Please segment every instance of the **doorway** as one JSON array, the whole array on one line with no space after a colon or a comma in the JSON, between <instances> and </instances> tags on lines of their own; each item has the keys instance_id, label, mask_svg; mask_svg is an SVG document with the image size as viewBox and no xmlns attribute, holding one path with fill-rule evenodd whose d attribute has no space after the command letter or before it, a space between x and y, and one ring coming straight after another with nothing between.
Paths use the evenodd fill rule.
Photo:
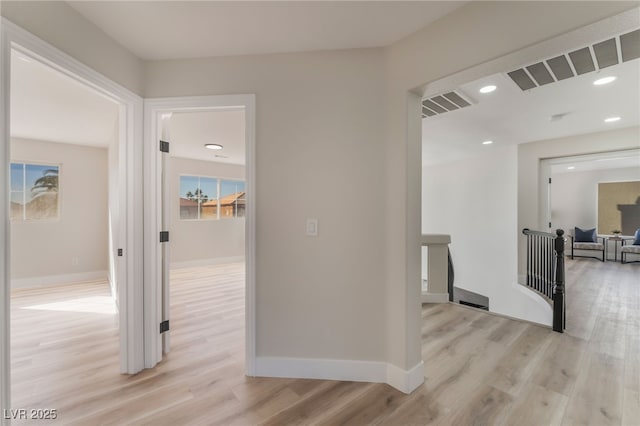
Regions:
<instances>
[{"instance_id":1,"label":"doorway","mask_svg":"<svg viewBox=\"0 0 640 426\"><path fill-rule=\"evenodd\" d=\"M244 368L247 375L252 375L255 355L255 271L255 213L254 194L255 182L254 155L254 95L235 95L151 100L145 100L145 147L151 160L146 163L145 175L151 184L144 203L155 214L145 217L145 305L154 308L145 312L145 362L147 368L154 367L171 349L170 337L176 327L185 326L188 320L177 315L174 327L171 309L183 309L185 304L196 302L183 299L174 305L171 301L173 279L187 285L196 284L190 291L202 291L198 283L199 279L218 281L226 274L237 277L245 276L245 286L239 290L244 296ZM238 122L245 153L229 142L233 137L228 134L218 141L210 138L217 119L219 129L223 123ZM218 242L208 241L214 234L227 236ZM205 131L202 135L190 134L195 127ZM210 312L216 308L209 303L202 312ZM217 145L218 150L210 150L204 145ZM237 262L244 257L244 266Z\"/></svg>"},{"instance_id":2,"label":"doorway","mask_svg":"<svg viewBox=\"0 0 640 426\"><path fill-rule=\"evenodd\" d=\"M612 234L613 229L620 229L623 234L630 234L636 229L622 229L622 222L613 223L609 220L600 226L598 199L597 182L617 182L637 181L639 177L640 155L640 149L628 149L590 154L543 159L540 163L540 183L542 206L541 212L545 215L540 219L540 223L548 223L550 229L561 228L568 232L575 226L598 225L598 234ZM630 194L630 199L622 201L631 203L635 202L634 194ZM574 194L581 194L582 198L577 200Z\"/></svg>"},{"instance_id":3,"label":"doorway","mask_svg":"<svg viewBox=\"0 0 640 426\"><path fill-rule=\"evenodd\" d=\"M66 381L60 377L71 376L68 368L82 366L117 372L119 363L117 318L118 284L122 282L123 269L109 248L120 244L119 224L118 104L28 55L12 48L11 63L10 201L11 205L11 340L13 392L14 406L24 407L37 405L37 401L50 401L66 385L81 386L82 376Z\"/></svg>"},{"instance_id":4,"label":"doorway","mask_svg":"<svg viewBox=\"0 0 640 426\"><path fill-rule=\"evenodd\" d=\"M114 268L117 284L118 319L116 329L116 361L113 371L116 378L121 373L135 373L143 368L142 343L142 321L135 322L137 312L142 317L142 293L127 283L142 279L142 268L137 266L142 254L141 230L142 210L142 174L136 162L141 160L141 144L134 141L142 139L142 100L137 96L27 32L3 19L2 24L2 42L0 46L0 99L0 126L3 130L1 137L0 161L8 171L11 167L11 124L9 120L11 104L11 87L10 72L13 60L12 55L21 55L24 59L52 69L86 89L115 104L117 123L113 123L113 135L117 143L117 155L114 162L117 166L117 189L119 221L122 225L114 238L118 267ZM11 262L10 242L10 209L8 204L10 185L8 174L0 179L0 186L3 194L0 212L3 242L1 268L4 272L0 302L2 306L2 327L0 331L0 407L8 410L11 406L10 353L11 272L9 266ZM45 161L33 163L36 169L40 166L55 166L40 170L42 181L39 189L50 193L38 198L38 203L52 195L52 185L57 173L62 177L65 167ZM80 266L84 260L78 255L69 259L72 266ZM22 161L23 175L31 163ZM105 293L110 299L110 289Z\"/></svg>"}]
</instances>

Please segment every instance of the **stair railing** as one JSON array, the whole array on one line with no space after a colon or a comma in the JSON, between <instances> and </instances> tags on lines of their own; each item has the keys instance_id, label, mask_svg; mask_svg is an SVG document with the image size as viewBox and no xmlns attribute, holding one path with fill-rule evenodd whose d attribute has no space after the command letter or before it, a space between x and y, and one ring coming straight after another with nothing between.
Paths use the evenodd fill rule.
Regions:
<instances>
[{"instance_id":1,"label":"stair railing","mask_svg":"<svg viewBox=\"0 0 640 426\"><path fill-rule=\"evenodd\" d=\"M527 238L527 266L526 285L550 300L553 305L553 330L561 333L565 330L566 318L564 248L564 230L557 229L555 235L550 233L532 230L525 228L522 232Z\"/></svg>"}]
</instances>

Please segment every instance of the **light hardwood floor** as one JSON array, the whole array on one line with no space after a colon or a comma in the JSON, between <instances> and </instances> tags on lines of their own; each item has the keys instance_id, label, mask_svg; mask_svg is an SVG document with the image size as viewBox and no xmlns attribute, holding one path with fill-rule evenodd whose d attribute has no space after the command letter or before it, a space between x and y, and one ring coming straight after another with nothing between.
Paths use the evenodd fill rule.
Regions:
<instances>
[{"instance_id":1,"label":"light hardwood floor","mask_svg":"<svg viewBox=\"0 0 640 426\"><path fill-rule=\"evenodd\" d=\"M252 378L243 376L244 309L243 264L236 264L172 271L172 351L158 367L133 376L118 375L117 317L109 311L107 283L100 282L63 286L55 290L14 290L12 299L13 408L49 408L59 410L56 423L84 425L115 424L181 425L186 424L322 424L455 425L478 424L540 425L552 424L640 425L640 265L623 265L586 259L567 260L567 332L561 335L545 328L456 305L423 305L423 353L426 383L409 396L386 385L315 380Z\"/></svg>"}]
</instances>

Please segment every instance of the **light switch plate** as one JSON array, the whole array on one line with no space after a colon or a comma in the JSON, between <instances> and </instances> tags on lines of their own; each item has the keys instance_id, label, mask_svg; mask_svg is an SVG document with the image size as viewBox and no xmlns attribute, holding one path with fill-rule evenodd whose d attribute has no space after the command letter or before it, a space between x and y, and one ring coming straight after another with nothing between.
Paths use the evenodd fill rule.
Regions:
<instances>
[{"instance_id":1,"label":"light switch plate","mask_svg":"<svg viewBox=\"0 0 640 426\"><path fill-rule=\"evenodd\" d=\"M309 236L314 236L314 237L318 235L318 220L314 218L308 218L306 222L306 235Z\"/></svg>"}]
</instances>

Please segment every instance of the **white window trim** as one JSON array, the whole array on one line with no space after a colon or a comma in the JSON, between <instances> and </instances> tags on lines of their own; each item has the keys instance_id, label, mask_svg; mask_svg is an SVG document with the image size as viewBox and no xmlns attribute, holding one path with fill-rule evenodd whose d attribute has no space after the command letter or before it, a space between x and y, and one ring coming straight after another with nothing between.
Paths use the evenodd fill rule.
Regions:
<instances>
[{"instance_id":1,"label":"white window trim","mask_svg":"<svg viewBox=\"0 0 640 426\"><path fill-rule=\"evenodd\" d=\"M12 223L51 223L60 222L62 215L62 188L61 184L62 170L62 163L50 163L34 161L12 160L11 159L10 164L34 165L49 166L57 167L59 180L57 205L57 215L55 218L35 219L26 219L26 173L24 169L23 172L23 196L22 217L19 219L10 218ZM17 192L10 189L9 193ZM9 184L11 184L11 177L9 180Z\"/></svg>"},{"instance_id":2,"label":"white window trim","mask_svg":"<svg viewBox=\"0 0 640 426\"><path fill-rule=\"evenodd\" d=\"M216 180L217 191L216 193L217 207L216 218L185 218L179 217L179 221L196 221L194 222L203 221L205 222L210 221L227 220L238 219L242 219L243 217L234 216L232 217L220 217L221 206L220 197L221 189L221 185L223 181L242 182L245 186L245 194L246 192L246 180L239 178L226 178L217 176L201 175L183 173L178 175L180 180L182 177L203 178ZM213 200L208 198L207 202ZM181 193L178 198L182 198ZM200 216L200 212L198 210L198 216ZM246 194L245 199L246 201Z\"/></svg>"}]
</instances>

